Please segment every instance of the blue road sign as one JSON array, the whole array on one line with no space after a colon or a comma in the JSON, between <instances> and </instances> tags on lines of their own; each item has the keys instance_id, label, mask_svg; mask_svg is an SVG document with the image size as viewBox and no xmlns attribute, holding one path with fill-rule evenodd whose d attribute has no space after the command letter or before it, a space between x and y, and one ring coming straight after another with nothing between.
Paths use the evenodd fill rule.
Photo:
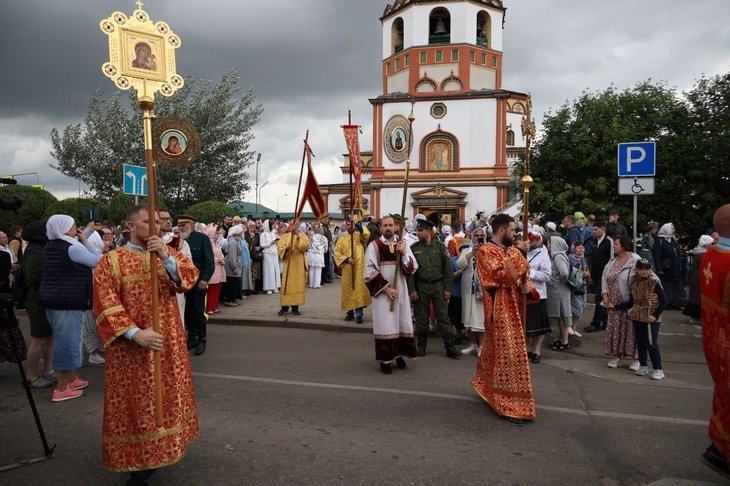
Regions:
<instances>
[{"instance_id":1,"label":"blue road sign","mask_svg":"<svg viewBox=\"0 0 730 486\"><path fill-rule=\"evenodd\" d=\"M637 142L633 143L622 143L618 144L618 177L632 177L655 176L656 168L656 146L655 142Z\"/></svg>"},{"instance_id":2,"label":"blue road sign","mask_svg":"<svg viewBox=\"0 0 730 486\"><path fill-rule=\"evenodd\" d=\"M125 164L123 166L123 190L124 194L139 196L147 196L147 172L146 167L142 167Z\"/></svg>"}]
</instances>

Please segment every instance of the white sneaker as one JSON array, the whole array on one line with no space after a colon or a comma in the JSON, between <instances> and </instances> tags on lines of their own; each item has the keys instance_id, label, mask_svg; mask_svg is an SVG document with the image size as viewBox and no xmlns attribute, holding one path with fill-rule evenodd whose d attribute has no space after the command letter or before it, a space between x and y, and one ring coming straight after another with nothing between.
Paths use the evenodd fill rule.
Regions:
<instances>
[{"instance_id":1,"label":"white sneaker","mask_svg":"<svg viewBox=\"0 0 730 486\"><path fill-rule=\"evenodd\" d=\"M607 365L610 368L616 368L620 367L621 363L619 358L617 358L609 361Z\"/></svg>"},{"instance_id":2,"label":"white sneaker","mask_svg":"<svg viewBox=\"0 0 730 486\"><path fill-rule=\"evenodd\" d=\"M101 354L97 352L94 352L89 355L88 363L94 365L101 365L105 364L105 359Z\"/></svg>"},{"instance_id":3,"label":"white sneaker","mask_svg":"<svg viewBox=\"0 0 730 486\"><path fill-rule=\"evenodd\" d=\"M652 370L650 378L654 380L660 380L664 379L665 375L661 369L657 370Z\"/></svg>"},{"instance_id":4,"label":"white sneaker","mask_svg":"<svg viewBox=\"0 0 730 486\"><path fill-rule=\"evenodd\" d=\"M580 333L576 330L574 330L572 335L577 338L581 338L583 337L581 333Z\"/></svg>"},{"instance_id":5,"label":"white sneaker","mask_svg":"<svg viewBox=\"0 0 730 486\"><path fill-rule=\"evenodd\" d=\"M461 354L464 355L468 355L472 353L477 351L478 347L476 344L470 344L468 347L461 350Z\"/></svg>"},{"instance_id":6,"label":"white sneaker","mask_svg":"<svg viewBox=\"0 0 730 486\"><path fill-rule=\"evenodd\" d=\"M648 367L646 366L641 366L636 370L635 374L638 376L645 376L649 374Z\"/></svg>"},{"instance_id":7,"label":"white sneaker","mask_svg":"<svg viewBox=\"0 0 730 486\"><path fill-rule=\"evenodd\" d=\"M479 346L477 350L477 357L479 357L480 356L483 349L483 346Z\"/></svg>"},{"instance_id":8,"label":"white sneaker","mask_svg":"<svg viewBox=\"0 0 730 486\"><path fill-rule=\"evenodd\" d=\"M630 370L633 371L638 371L640 368L640 362L638 361L634 361L629 367Z\"/></svg>"},{"instance_id":9,"label":"white sneaker","mask_svg":"<svg viewBox=\"0 0 730 486\"><path fill-rule=\"evenodd\" d=\"M272 295L273 293L274 292L270 290L266 292L268 296L269 295Z\"/></svg>"},{"instance_id":10,"label":"white sneaker","mask_svg":"<svg viewBox=\"0 0 730 486\"><path fill-rule=\"evenodd\" d=\"M574 329L570 328L568 328L568 335L571 336L575 336L576 333L575 333Z\"/></svg>"}]
</instances>

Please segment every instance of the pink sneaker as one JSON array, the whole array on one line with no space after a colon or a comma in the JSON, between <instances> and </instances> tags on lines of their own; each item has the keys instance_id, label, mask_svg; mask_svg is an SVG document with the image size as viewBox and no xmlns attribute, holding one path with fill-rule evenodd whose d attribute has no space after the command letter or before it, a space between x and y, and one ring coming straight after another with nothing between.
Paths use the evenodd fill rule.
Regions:
<instances>
[{"instance_id":1,"label":"pink sneaker","mask_svg":"<svg viewBox=\"0 0 730 486\"><path fill-rule=\"evenodd\" d=\"M77 398L83 395L83 390L76 390L71 387L71 384L69 384L64 391L54 390L52 402L59 402Z\"/></svg>"},{"instance_id":2,"label":"pink sneaker","mask_svg":"<svg viewBox=\"0 0 730 486\"><path fill-rule=\"evenodd\" d=\"M71 383L68 386L75 390L80 390L88 386L89 382L76 377L76 379Z\"/></svg>"}]
</instances>

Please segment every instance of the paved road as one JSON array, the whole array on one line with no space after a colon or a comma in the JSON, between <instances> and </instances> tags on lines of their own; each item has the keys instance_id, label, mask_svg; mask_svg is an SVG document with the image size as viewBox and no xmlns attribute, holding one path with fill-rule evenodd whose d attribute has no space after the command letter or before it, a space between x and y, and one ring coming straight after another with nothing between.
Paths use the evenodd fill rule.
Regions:
<instances>
[{"instance_id":1,"label":"paved road","mask_svg":"<svg viewBox=\"0 0 730 486\"><path fill-rule=\"evenodd\" d=\"M546 351L542 364L532 366L539 419L519 429L502 422L469 386L476 358L470 357L456 361L446 358L436 338L429 343L429 354L390 376L381 375L375 362L372 338L366 334L261 327L210 325L208 353L192 359L202 434L182 462L156 474L155 484L645 484L671 478L721 484L721 478L701 464L698 457L706 445L711 388L695 327L683 326L677 313L663 338L668 379L661 383L633 376L627 369L609 370L600 354L600 336L588 335L570 355ZM34 391L50 442L58 444L58 458L1 474L0 484L122 484L122 476L102 470L100 454L103 367L86 367L82 375L92 382L83 398L53 405L48 390ZM37 457L41 448L15 368L7 363L0 365L0 431L0 466L19 458Z\"/></svg>"}]
</instances>

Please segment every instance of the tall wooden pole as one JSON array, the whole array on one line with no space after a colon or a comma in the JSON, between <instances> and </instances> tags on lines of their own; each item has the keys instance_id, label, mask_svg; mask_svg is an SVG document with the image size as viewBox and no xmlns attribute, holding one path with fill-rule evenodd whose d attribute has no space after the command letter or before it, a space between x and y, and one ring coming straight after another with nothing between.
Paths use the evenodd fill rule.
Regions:
<instances>
[{"instance_id":1,"label":"tall wooden pole","mask_svg":"<svg viewBox=\"0 0 730 486\"><path fill-rule=\"evenodd\" d=\"M532 118L532 106L531 95L528 95L525 113L521 123L522 133L526 141L525 152L525 162L524 175L520 181L524 187L523 198L523 241L529 242L530 238L529 233L529 214L530 188L533 184L533 180L530 174L531 142L536 130L534 121ZM526 329L527 297L524 293L522 299L522 316L523 329Z\"/></svg>"},{"instance_id":2,"label":"tall wooden pole","mask_svg":"<svg viewBox=\"0 0 730 486\"><path fill-rule=\"evenodd\" d=\"M415 101L411 100L411 112L408 118L409 122L408 151L406 161L406 168L402 200L401 213L400 212L401 221L398 232L397 241L402 241L402 237L405 225L405 212L407 200L407 193L409 180L410 164L410 158L413 142L413 132L412 127L415 117L413 112ZM396 251L396 266L394 276L393 288L397 291L401 264L401 253ZM395 311L396 300L391 300L390 307L391 312Z\"/></svg>"},{"instance_id":3,"label":"tall wooden pole","mask_svg":"<svg viewBox=\"0 0 730 486\"><path fill-rule=\"evenodd\" d=\"M139 105L143 112L144 141L146 169L147 173L148 217L150 228L150 234L154 234L157 206L156 164L153 159L153 147L152 126L154 118L154 99L144 94L139 101ZM153 327L154 332L160 333L159 312L159 286L157 270L157 254L150 251L149 256L150 268L151 296ZM160 360L160 352L155 350L153 354L154 381L155 387L155 422L157 427L163 427L162 382Z\"/></svg>"},{"instance_id":4,"label":"tall wooden pole","mask_svg":"<svg viewBox=\"0 0 730 486\"><path fill-rule=\"evenodd\" d=\"M299 225L299 219L298 210L299 206L299 200L301 192L301 185L303 174L304 165L307 153L307 149L309 130L307 130L305 135L304 146L300 170L297 194L296 197L294 216L294 225ZM286 293L288 286L288 284L290 269L287 261L286 265L284 286L282 292ZM287 251L284 258L285 262L289 259L290 253L291 252ZM297 245L297 241L292 240L292 250ZM298 240L298 232L297 234L297 240Z\"/></svg>"},{"instance_id":5,"label":"tall wooden pole","mask_svg":"<svg viewBox=\"0 0 730 486\"><path fill-rule=\"evenodd\" d=\"M355 234L354 224L355 206L353 183L353 161L351 155L350 159L349 170L349 181L350 201L351 211L350 215L351 219L351 223L353 226L353 231L350 238L351 258L355 260L354 242ZM356 285L356 265L354 262L351 266L352 275L351 284L352 289L354 292ZM352 125L351 116L351 110L348 110L348 125Z\"/></svg>"}]
</instances>

